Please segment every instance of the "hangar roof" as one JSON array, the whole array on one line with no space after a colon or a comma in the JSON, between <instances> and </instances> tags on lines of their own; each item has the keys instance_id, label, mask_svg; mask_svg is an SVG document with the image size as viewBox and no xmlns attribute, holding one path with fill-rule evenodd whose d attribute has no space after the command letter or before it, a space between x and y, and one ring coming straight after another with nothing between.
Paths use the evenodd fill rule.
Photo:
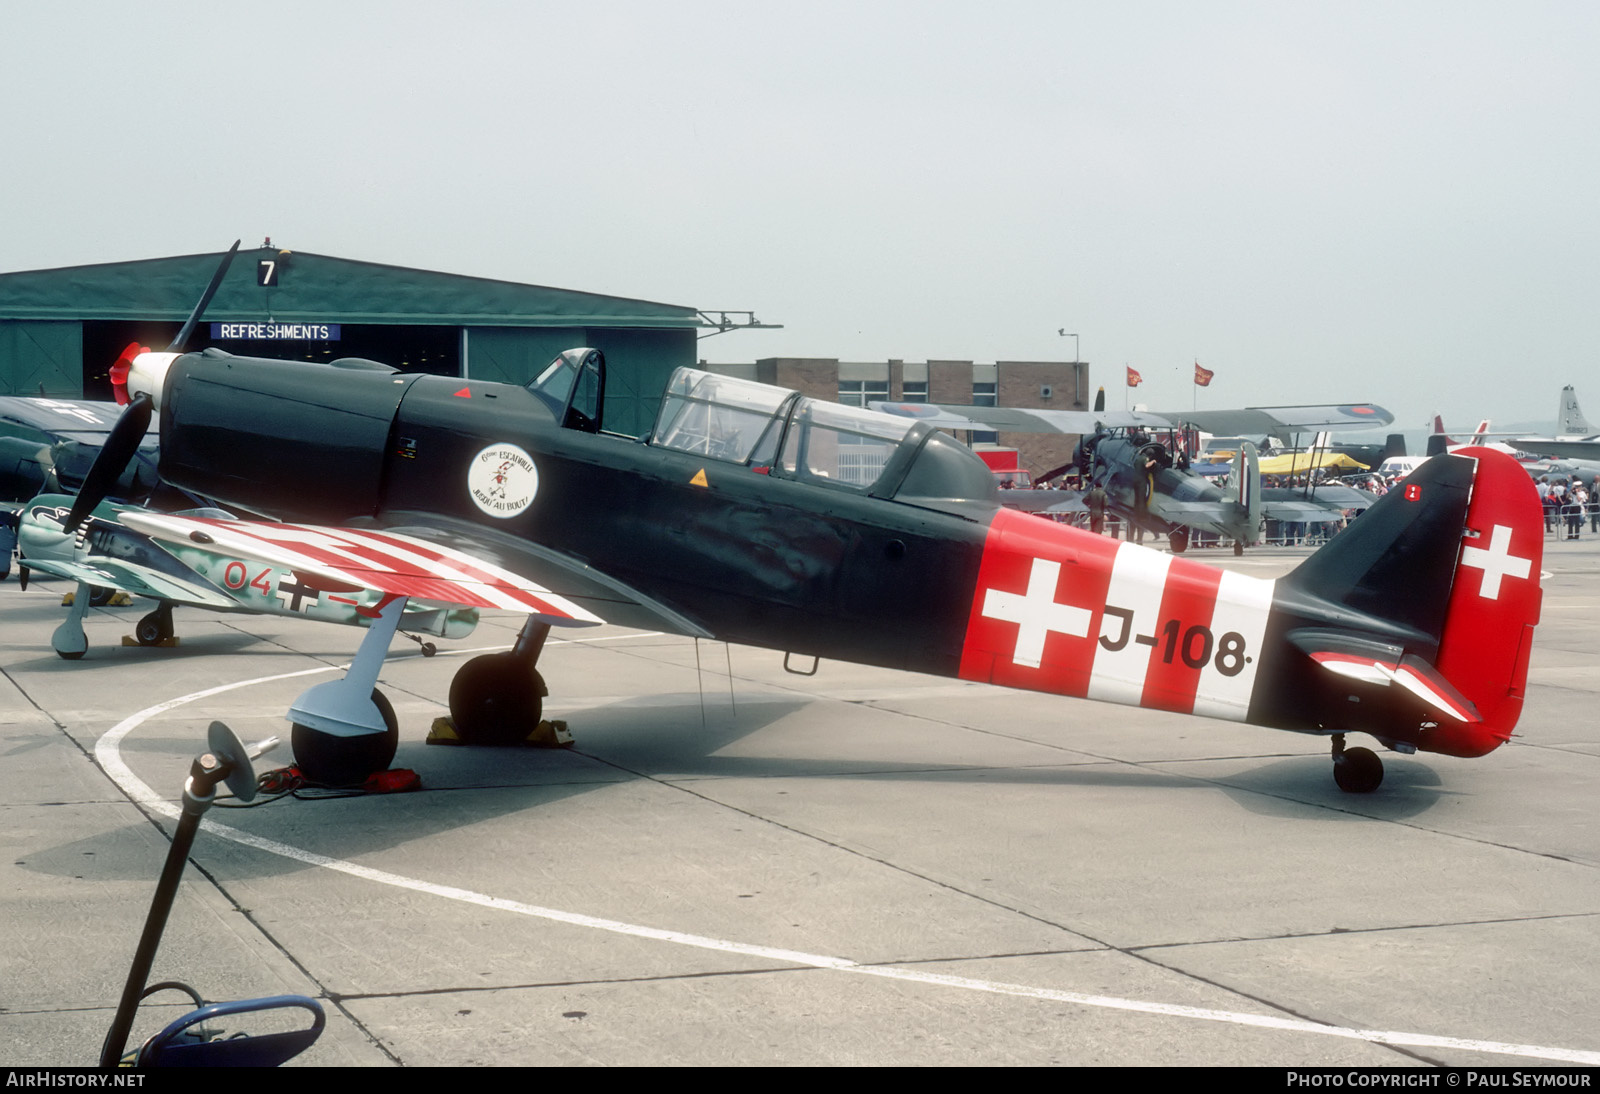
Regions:
<instances>
[{"instance_id":1,"label":"hangar roof","mask_svg":"<svg viewBox=\"0 0 1600 1094\"><path fill-rule=\"evenodd\" d=\"M690 328L702 325L695 308L409 268L296 251L280 269L277 287L257 285L258 262L280 258L279 247L241 250L205 314L207 322L325 322L452 326ZM221 253L193 255L0 274L0 320L185 320L220 262Z\"/></svg>"}]
</instances>

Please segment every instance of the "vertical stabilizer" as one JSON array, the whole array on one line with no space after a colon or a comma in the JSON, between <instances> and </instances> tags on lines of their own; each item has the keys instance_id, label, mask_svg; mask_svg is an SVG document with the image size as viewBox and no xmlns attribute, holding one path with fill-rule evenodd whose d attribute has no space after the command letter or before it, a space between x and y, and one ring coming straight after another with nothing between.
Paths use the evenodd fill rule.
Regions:
<instances>
[{"instance_id":1,"label":"vertical stabilizer","mask_svg":"<svg viewBox=\"0 0 1600 1094\"><path fill-rule=\"evenodd\" d=\"M1485 447L1467 447L1429 461L1366 511L1358 520L1283 580L1302 628L1291 641L1327 670L1385 687L1398 685L1424 703L1422 721L1395 725L1421 749L1459 756L1482 756L1509 738L1521 712L1533 629L1540 615L1543 514L1530 477L1511 456Z\"/></svg>"},{"instance_id":2,"label":"vertical stabilizer","mask_svg":"<svg viewBox=\"0 0 1600 1094\"><path fill-rule=\"evenodd\" d=\"M1558 436L1590 436L1596 432L1585 418L1579 406L1573 386L1569 385L1562 389L1556 431Z\"/></svg>"},{"instance_id":3,"label":"vertical stabilizer","mask_svg":"<svg viewBox=\"0 0 1600 1094\"><path fill-rule=\"evenodd\" d=\"M1224 492L1224 499L1238 504L1249 536L1239 542L1250 546L1258 542L1262 523L1259 460L1258 451L1252 442L1244 441L1235 455L1232 472Z\"/></svg>"},{"instance_id":4,"label":"vertical stabilizer","mask_svg":"<svg viewBox=\"0 0 1600 1094\"><path fill-rule=\"evenodd\" d=\"M1540 501L1528 475L1512 457L1488 448L1459 449L1453 458L1470 458L1476 462L1473 487L1435 668L1475 705L1481 720L1476 723L1444 718L1433 732L1432 750L1471 757L1488 752L1509 738L1522 709L1533 631L1540 617L1543 518Z\"/></svg>"}]
</instances>

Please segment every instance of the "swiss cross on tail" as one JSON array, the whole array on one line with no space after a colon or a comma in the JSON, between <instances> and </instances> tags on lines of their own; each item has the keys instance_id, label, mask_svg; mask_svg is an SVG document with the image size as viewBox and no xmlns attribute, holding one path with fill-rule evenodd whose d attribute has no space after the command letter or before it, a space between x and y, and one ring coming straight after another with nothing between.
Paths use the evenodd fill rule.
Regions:
<instances>
[{"instance_id":1,"label":"swiss cross on tail","mask_svg":"<svg viewBox=\"0 0 1600 1094\"><path fill-rule=\"evenodd\" d=\"M1477 461L1471 498L1436 667L1483 715L1480 727L1443 721L1437 731L1439 750L1461 755L1480 755L1508 739L1521 709L1533 629L1540 615L1539 571L1542 562L1543 518L1541 506L1524 470L1506 455L1483 448L1463 448L1453 454Z\"/></svg>"},{"instance_id":2,"label":"swiss cross on tail","mask_svg":"<svg viewBox=\"0 0 1600 1094\"><path fill-rule=\"evenodd\" d=\"M1533 562L1531 558L1512 555L1510 548L1512 529L1509 525L1495 524L1486 549L1469 545L1463 547L1460 566L1481 569L1483 574L1479 595L1490 600L1498 600L1502 579L1508 577L1524 579L1529 578Z\"/></svg>"}]
</instances>

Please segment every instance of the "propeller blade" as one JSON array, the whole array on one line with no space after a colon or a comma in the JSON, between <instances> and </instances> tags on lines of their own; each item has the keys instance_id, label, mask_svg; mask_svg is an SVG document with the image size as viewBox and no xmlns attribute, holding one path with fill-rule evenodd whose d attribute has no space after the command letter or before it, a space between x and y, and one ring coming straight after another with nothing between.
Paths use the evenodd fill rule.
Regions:
<instances>
[{"instance_id":1,"label":"propeller blade","mask_svg":"<svg viewBox=\"0 0 1600 1094\"><path fill-rule=\"evenodd\" d=\"M83 482L64 527L67 532L74 532L109 493L137 452L151 421L154 404L149 396L141 394L128 405L113 427Z\"/></svg>"},{"instance_id":2,"label":"propeller blade","mask_svg":"<svg viewBox=\"0 0 1600 1094\"><path fill-rule=\"evenodd\" d=\"M240 245L241 240L237 240L224 256L220 265L199 301L178 334L168 348L168 352L181 352L190 335L219 287Z\"/></svg>"},{"instance_id":3,"label":"propeller blade","mask_svg":"<svg viewBox=\"0 0 1600 1094\"><path fill-rule=\"evenodd\" d=\"M154 404L150 395L142 393L130 401L106 438L87 475L63 527L68 532L74 532L107 496L136 455L152 419ZM169 347L168 352L180 352L221 284L242 241L237 239L226 253L197 304ZM126 396L126 371L119 396ZM124 355L137 348L130 345Z\"/></svg>"}]
</instances>

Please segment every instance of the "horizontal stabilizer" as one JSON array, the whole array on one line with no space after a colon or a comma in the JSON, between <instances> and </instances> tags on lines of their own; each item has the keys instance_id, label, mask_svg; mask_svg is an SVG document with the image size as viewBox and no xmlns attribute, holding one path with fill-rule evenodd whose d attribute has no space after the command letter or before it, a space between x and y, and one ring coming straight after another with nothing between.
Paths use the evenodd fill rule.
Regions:
<instances>
[{"instance_id":1,"label":"horizontal stabilizer","mask_svg":"<svg viewBox=\"0 0 1600 1094\"><path fill-rule=\"evenodd\" d=\"M1415 654L1405 654L1396 661L1389 661L1366 654L1332 650L1311 652L1312 660L1330 672L1365 683L1383 686L1398 684L1447 716L1459 722L1471 724L1483 721L1478 708L1455 688L1432 666Z\"/></svg>"}]
</instances>

